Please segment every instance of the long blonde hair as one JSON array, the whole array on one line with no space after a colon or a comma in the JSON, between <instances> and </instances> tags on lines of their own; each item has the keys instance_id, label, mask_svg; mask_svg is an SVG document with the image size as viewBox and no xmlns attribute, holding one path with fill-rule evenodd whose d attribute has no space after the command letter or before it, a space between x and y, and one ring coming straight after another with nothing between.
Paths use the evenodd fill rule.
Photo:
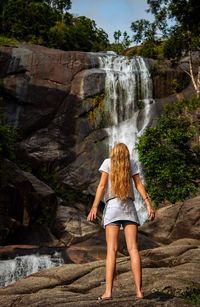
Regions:
<instances>
[{"instance_id":1,"label":"long blonde hair","mask_svg":"<svg viewBox=\"0 0 200 307\"><path fill-rule=\"evenodd\" d=\"M128 148L125 144L121 143L117 143L113 148L110 155L111 163L110 177L111 185L111 192L117 197L121 199L125 199L128 198L130 189L131 187L131 172L130 167L131 169L130 160L130 156Z\"/></svg>"}]
</instances>

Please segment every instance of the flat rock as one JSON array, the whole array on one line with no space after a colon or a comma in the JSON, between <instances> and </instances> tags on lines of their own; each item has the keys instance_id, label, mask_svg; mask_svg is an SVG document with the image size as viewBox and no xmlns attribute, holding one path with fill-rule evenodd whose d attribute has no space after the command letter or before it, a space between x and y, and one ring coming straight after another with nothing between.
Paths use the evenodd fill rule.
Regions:
<instances>
[{"instance_id":1,"label":"flat rock","mask_svg":"<svg viewBox=\"0 0 200 307\"><path fill-rule=\"evenodd\" d=\"M28 304L35 306L92 306L96 305L96 298L103 293L105 285L103 283L105 271L105 261L101 260L84 264L69 264L34 274L7 287L0 290L1 307L7 307L13 304L16 306L25 306ZM174 253L170 252L168 248L163 247L162 253L163 257L173 256L175 260L178 254L180 258L189 252L186 263L171 263L171 267L163 266L160 262L160 267L156 266L149 267L143 261L143 285L145 296L144 300L140 301L135 301L134 295L133 278L130 269L129 257L121 257L117 259L117 263L116 274L114 284L113 300L102 304L112 306L119 306L119 304L123 306L155 306L188 306L181 296L181 294L186 288L192 284L198 284L200 281L200 260L197 256L200 251L199 247L180 247ZM160 257L162 251L155 247L154 252L154 256ZM141 255L143 259L147 256Z\"/></svg>"}]
</instances>

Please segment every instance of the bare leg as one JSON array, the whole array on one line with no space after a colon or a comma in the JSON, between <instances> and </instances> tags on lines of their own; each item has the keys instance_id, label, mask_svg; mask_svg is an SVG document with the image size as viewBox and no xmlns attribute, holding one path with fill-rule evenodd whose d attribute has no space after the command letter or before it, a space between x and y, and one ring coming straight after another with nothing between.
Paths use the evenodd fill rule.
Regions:
<instances>
[{"instance_id":1,"label":"bare leg","mask_svg":"<svg viewBox=\"0 0 200 307\"><path fill-rule=\"evenodd\" d=\"M112 295L113 282L116 264L116 257L118 246L118 241L119 231L120 227L117 225L108 225L105 227L106 239L107 247L106 266L106 288L104 293L102 296L102 298L109 297L113 296Z\"/></svg>"},{"instance_id":2,"label":"bare leg","mask_svg":"<svg viewBox=\"0 0 200 307\"><path fill-rule=\"evenodd\" d=\"M142 288L142 273L141 262L137 244L137 225L131 224L125 226L124 231L127 247L131 260L131 267L134 278L135 283L136 297L141 298L143 297Z\"/></svg>"}]
</instances>

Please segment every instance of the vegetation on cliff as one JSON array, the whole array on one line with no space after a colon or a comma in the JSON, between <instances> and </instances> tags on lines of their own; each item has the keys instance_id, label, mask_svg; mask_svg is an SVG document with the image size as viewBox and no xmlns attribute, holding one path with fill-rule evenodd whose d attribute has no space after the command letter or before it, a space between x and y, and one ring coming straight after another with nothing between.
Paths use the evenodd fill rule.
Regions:
<instances>
[{"instance_id":1,"label":"vegetation on cliff","mask_svg":"<svg viewBox=\"0 0 200 307\"><path fill-rule=\"evenodd\" d=\"M20 41L25 41L65 50L97 51L105 49L109 42L107 33L102 29L97 27L95 21L83 16L76 17L66 11L71 8L71 0L4 0L0 4L0 35L16 39Z\"/></svg>"},{"instance_id":2,"label":"vegetation on cliff","mask_svg":"<svg viewBox=\"0 0 200 307\"><path fill-rule=\"evenodd\" d=\"M163 114L159 119L156 127L147 129L143 136L140 137L139 142L137 146L139 153L140 160L144 167L147 189L155 204L157 205L162 202L167 201L174 203L177 201L182 200L190 196L197 191L200 175L200 158L199 127L198 111L200 107L200 99L194 98L194 99L177 102L166 106Z\"/></svg>"}]
</instances>

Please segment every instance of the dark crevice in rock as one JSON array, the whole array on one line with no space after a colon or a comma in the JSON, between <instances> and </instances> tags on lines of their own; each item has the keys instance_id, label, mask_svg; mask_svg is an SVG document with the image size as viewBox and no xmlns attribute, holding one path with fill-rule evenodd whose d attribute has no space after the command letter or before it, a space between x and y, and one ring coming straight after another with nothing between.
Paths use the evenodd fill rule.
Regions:
<instances>
[{"instance_id":1,"label":"dark crevice in rock","mask_svg":"<svg viewBox=\"0 0 200 307\"><path fill-rule=\"evenodd\" d=\"M175 217L174 221L170 230L169 229L169 233L167 237L168 238L170 238L173 231L176 227L177 220L179 219L180 213L184 204L184 202L181 203L183 204L181 204L179 209Z\"/></svg>"}]
</instances>

